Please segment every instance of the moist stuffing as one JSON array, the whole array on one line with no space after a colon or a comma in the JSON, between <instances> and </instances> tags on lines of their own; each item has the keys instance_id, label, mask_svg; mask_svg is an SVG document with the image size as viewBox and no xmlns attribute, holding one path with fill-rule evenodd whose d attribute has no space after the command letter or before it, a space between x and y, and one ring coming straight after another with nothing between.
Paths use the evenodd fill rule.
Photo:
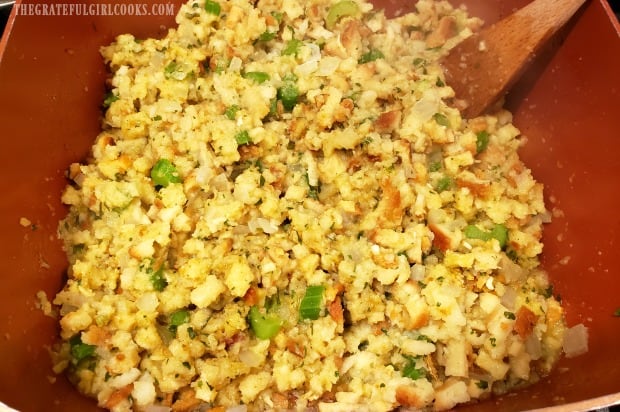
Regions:
<instances>
[{"instance_id":1,"label":"moist stuffing","mask_svg":"<svg viewBox=\"0 0 620 412\"><path fill-rule=\"evenodd\" d=\"M524 141L506 110L468 120L462 118L452 89L445 82L438 60L482 23L443 1L418 0L415 12L391 19L362 0L191 0L180 8L175 26L161 39L140 39L125 33L100 51L110 71L102 129L86 162L69 166L70 183L61 197L69 212L58 228L69 259L68 281L52 302L59 310L62 341L54 351L56 372L66 371L77 388L111 411L261 411L265 410L386 411L400 408L442 410L529 384L548 373L560 355L564 329L563 312L539 264L542 225L548 220L542 189L516 152Z\"/></svg>"}]
</instances>

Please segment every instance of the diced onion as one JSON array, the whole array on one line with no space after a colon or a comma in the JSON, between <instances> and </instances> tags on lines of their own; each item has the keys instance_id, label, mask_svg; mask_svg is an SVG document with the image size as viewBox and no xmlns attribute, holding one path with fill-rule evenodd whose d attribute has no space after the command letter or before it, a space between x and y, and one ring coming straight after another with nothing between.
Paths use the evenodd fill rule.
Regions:
<instances>
[{"instance_id":1,"label":"diced onion","mask_svg":"<svg viewBox=\"0 0 620 412\"><path fill-rule=\"evenodd\" d=\"M253 351L249 349L245 349L247 350L241 350L239 353L239 360L249 367L255 367L259 366L261 361L261 357Z\"/></svg>"},{"instance_id":2,"label":"diced onion","mask_svg":"<svg viewBox=\"0 0 620 412\"><path fill-rule=\"evenodd\" d=\"M128 385L136 380L140 375L140 370L136 368L133 368L120 375L110 379L109 383L112 387L116 388L120 388Z\"/></svg>"},{"instance_id":3,"label":"diced onion","mask_svg":"<svg viewBox=\"0 0 620 412\"><path fill-rule=\"evenodd\" d=\"M320 60L318 70L316 74L319 76L331 76L337 69L339 65L341 60L337 57L331 56L326 56Z\"/></svg>"},{"instance_id":4,"label":"diced onion","mask_svg":"<svg viewBox=\"0 0 620 412\"><path fill-rule=\"evenodd\" d=\"M170 412L171 410L171 408L166 406L158 405L148 405L150 406L146 406L144 409L145 412Z\"/></svg>"},{"instance_id":5,"label":"diced onion","mask_svg":"<svg viewBox=\"0 0 620 412\"><path fill-rule=\"evenodd\" d=\"M551 212L547 211L544 212L539 214L539 215L541 219L542 223L549 223L552 221L552 217Z\"/></svg>"},{"instance_id":6,"label":"diced onion","mask_svg":"<svg viewBox=\"0 0 620 412\"><path fill-rule=\"evenodd\" d=\"M220 173L212 179L210 183L213 187L214 189L219 191L223 191L227 189L229 184L228 178L225 173Z\"/></svg>"},{"instance_id":7,"label":"diced onion","mask_svg":"<svg viewBox=\"0 0 620 412\"><path fill-rule=\"evenodd\" d=\"M424 265L418 264L416 264L411 267L411 278L416 281L422 281L424 278L426 273L426 269Z\"/></svg>"},{"instance_id":8,"label":"diced onion","mask_svg":"<svg viewBox=\"0 0 620 412\"><path fill-rule=\"evenodd\" d=\"M240 58L235 56L235 57L232 58L230 62L229 69L233 71L238 71L241 69L243 61L242 63L242 60Z\"/></svg>"},{"instance_id":9,"label":"diced onion","mask_svg":"<svg viewBox=\"0 0 620 412\"><path fill-rule=\"evenodd\" d=\"M514 262L508 257L506 255L502 255L500 262L500 274L504 276L506 283L512 283L521 280L527 273L523 268Z\"/></svg>"},{"instance_id":10,"label":"diced onion","mask_svg":"<svg viewBox=\"0 0 620 412\"><path fill-rule=\"evenodd\" d=\"M247 405L235 405L237 406L233 406L226 409L226 412L247 412Z\"/></svg>"},{"instance_id":11,"label":"diced onion","mask_svg":"<svg viewBox=\"0 0 620 412\"><path fill-rule=\"evenodd\" d=\"M319 63L321 59L321 52L319 46L313 43L305 44L305 46L309 49L310 53L309 57L305 61L305 62L297 66L296 70L299 74L304 75L308 75L317 70Z\"/></svg>"},{"instance_id":12,"label":"diced onion","mask_svg":"<svg viewBox=\"0 0 620 412\"><path fill-rule=\"evenodd\" d=\"M425 122L431 119L434 114L438 112L439 106L439 98L435 94L428 92L430 93L425 93L423 97L414 105L413 110L413 115L418 118L421 122Z\"/></svg>"},{"instance_id":13,"label":"diced onion","mask_svg":"<svg viewBox=\"0 0 620 412\"><path fill-rule=\"evenodd\" d=\"M563 344L563 350L567 358L575 357L583 354L588 351L588 329L582 324L578 324L568 329L564 335Z\"/></svg>"},{"instance_id":14,"label":"diced onion","mask_svg":"<svg viewBox=\"0 0 620 412\"><path fill-rule=\"evenodd\" d=\"M140 296L136 301L136 306L141 310L146 313L152 312L156 310L159 303L156 293L152 292L148 292Z\"/></svg>"},{"instance_id":15,"label":"diced onion","mask_svg":"<svg viewBox=\"0 0 620 412\"><path fill-rule=\"evenodd\" d=\"M304 76L310 75L312 72L316 71L318 66L318 62L313 60L310 60L299 65L295 68L297 74Z\"/></svg>"},{"instance_id":16,"label":"diced onion","mask_svg":"<svg viewBox=\"0 0 620 412\"><path fill-rule=\"evenodd\" d=\"M156 396L156 392L154 384L153 379L149 373L145 372L138 380L133 383L133 389L131 395L136 405L143 405L152 404L155 400Z\"/></svg>"},{"instance_id":17,"label":"diced onion","mask_svg":"<svg viewBox=\"0 0 620 412\"><path fill-rule=\"evenodd\" d=\"M248 223L248 227L251 232L254 233L260 228L264 233L270 234L274 233L278 231L278 227L277 222L263 218L253 218Z\"/></svg>"},{"instance_id":18,"label":"diced onion","mask_svg":"<svg viewBox=\"0 0 620 412\"><path fill-rule=\"evenodd\" d=\"M511 287L505 287L504 292L504 293L501 298L501 304L507 308L512 310L516 307L515 306L517 295L516 291Z\"/></svg>"},{"instance_id":19,"label":"diced onion","mask_svg":"<svg viewBox=\"0 0 620 412\"><path fill-rule=\"evenodd\" d=\"M541 342L535 334L530 334L530 335L525 342L526 351L530 356L533 361L541 358L542 354L542 347Z\"/></svg>"}]
</instances>

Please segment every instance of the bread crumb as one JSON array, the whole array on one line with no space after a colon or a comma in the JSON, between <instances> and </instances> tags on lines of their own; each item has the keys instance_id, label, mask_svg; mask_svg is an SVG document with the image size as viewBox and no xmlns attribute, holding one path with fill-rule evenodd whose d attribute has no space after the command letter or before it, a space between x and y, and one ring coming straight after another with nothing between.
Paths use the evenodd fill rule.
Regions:
<instances>
[{"instance_id":1,"label":"bread crumb","mask_svg":"<svg viewBox=\"0 0 620 412\"><path fill-rule=\"evenodd\" d=\"M27 218L25 217L21 217L19 220L19 224L24 227L30 227L32 226L32 222Z\"/></svg>"}]
</instances>

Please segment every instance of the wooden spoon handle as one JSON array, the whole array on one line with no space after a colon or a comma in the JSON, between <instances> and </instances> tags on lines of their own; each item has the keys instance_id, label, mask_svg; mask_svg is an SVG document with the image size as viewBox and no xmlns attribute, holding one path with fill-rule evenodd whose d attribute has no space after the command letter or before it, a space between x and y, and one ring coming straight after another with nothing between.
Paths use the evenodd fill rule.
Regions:
<instances>
[{"instance_id":1,"label":"wooden spoon handle","mask_svg":"<svg viewBox=\"0 0 620 412\"><path fill-rule=\"evenodd\" d=\"M454 89L457 98L465 101L467 107L462 111L465 117L470 118L478 116L499 99L515 81L541 46L546 41L571 18L586 0L535 0L523 8L467 39L455 47L442 62L447 82Z\"/></svg>"}]
</instances>

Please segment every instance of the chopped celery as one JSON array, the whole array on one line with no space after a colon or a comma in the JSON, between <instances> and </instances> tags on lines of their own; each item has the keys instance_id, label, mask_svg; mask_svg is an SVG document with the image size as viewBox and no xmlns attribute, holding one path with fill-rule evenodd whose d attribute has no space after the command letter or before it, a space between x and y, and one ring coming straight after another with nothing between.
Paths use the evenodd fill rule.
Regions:
<instances>
[{"instance_id":1,"label":"chopped celery","mask_svg":"<svg viewBox=\"0 0 620 412\"><path fill-rule=\"evenodd\" d=\"M115 94L111 91L107 93L103 102L103 107L106 108L110 106L111 104L119 99L118 95Z\"/></svg>"},{"instance_id":2,"label":"chopped celery","mask_svg":"<svg viewBox=\"0 0 620 412\"><path fill-rule=\"evenodd\" d=\"M489 143L489 133L485 131L481 131L476 134L476 149L477 153L480 153L484 151L487 147Z\"/></svg>"},{"instance_id":3,"label":"chopped celery","mask_svg":"<svg viewBox=\"0 0 620 412\"><path fill-rule=\"evenodd\" d=\"M184 309L178 311L171 314L169 318L169 324L168 328L171 333L176 333L178 326L189 322L190 318L190 315L188 311Z\"/></svg>"},{"instance_id":4,"label":"chopped celery","mask_svg":"<svg viewBox=\"0 0 620 412\"><path fill-rule=\"evenodd\" d=\"M283 86L278 89L277 94L278 99L281 100L283 106L286 111L291 111L295 106L298 100L299 96L299 91L295 83L291 81L286 81Z\"/></svg>"},{"instance_id":5,"label":"chopped celery","mask_svg":"<svg viewBox=\"0 0 620 412\"><path fill-rule=\"evenodd\" d=\"M297 39L290 39L286 44L281 54L284 55L297 55L303 42Z\"/></svg>"},{"instance_id":6,"label":"chopped celery","mask_svg":"<svg viewBox=\"0 0 620 412\"><path fill-rule=\"evenodd\" d=\"M300 318L303 319L309 319L313 320L318 319L321 311L321 307L323 299L323 295L325 287L321 285L316 285L314 286L308 286L306 290L305 294L300 304L299 310Z\"/></svg>"},{"instance_id":7,"label":"chopped celery","mask_svg":"<svg viewBox=\"0 0 620 412\"><path fill-rule=\"evenodd\" d=\"M474 225L469 225L464 229L464 233L467 238L473 239L477 239L481 240L486 241L493 239L497 239L502 249L506 246L508 238L508 230L505 226L501 224L497 224L489 231L484 231Z\"/></svg>"},{"instance_id":8,"label":"chopped celery","mask_svg":"<svg viewBox=\"0 0 620 412\"><path fill-rule=\"evenodd\" d=\"M443 114L439 113L435 113L433 116L433 117L437 124L441 125L442 126L448 127L450 126L450 122L448 118Z\"/></svg>"},{"instance_id":9,"label":"chopped celery","mask_svg":"<svg viewBox=\"0 0 620 412\"><path fill-rule=\"evenodd\" d=\"M359 64L364 64L379 59L383 59L384 57L383 53L378 50L374 49L362 55L358 61Z\"/></svg>"},{"instance_id":10,"label":"chopped celery","mask_svg":"<svg viewBox=\"0 0 620 412\"><path fill-rule=\"evenodd\" d=\"M150 176L156 186L167 187L171 183L179 183L182 181L175 166L170 160L166 159L159 159L155 164L151 170Z\"/></svg>"},{"instance_id":11,"label":"chopped celery","mask_svg":"<svg viewBox=\"0 0 620 412\"><path fill-rule=\"evenodd\" d=\"M235 139L238 145L241 145L250 144L252 141L247 131L245 130L239 132L235 135Z\"/></svg>"},{"instance_id":12,"label":"chopped celery","mask_svg":"<svg viewBox=\"0 0 620 412\"><path fill-rule=\"evenodd\" d=\"M449 176L445 176L443 177L437 181L436 188L437 192L441 193L442 192L451 188L453 184L453 180Z\"/></svg>"},{"instance_id":13,"label":"chopped celery","mask_svg":"<svg viewBox=\"0 0 620 412\"><path fill-rule=\"evenodd\" d=\"M163 291L168 284L167 280L164 275L164 273L163 266L156 271L151 273L149 279L154 289L155 290L160 292Z\"/></svg>"},{"instance_id":14,"label":"chopped celery","mask_svg":"<svg viewBox=\"0 0 620 412\"><path fill-rule=\"evenodd\" d=\"M416 368L416 361L415 357L406 356L408 361L402 370L402 376L415 380L427 377L427 370L423 368Z\"/></svg>"},{"instance_id":15,"label":"chopped celery","mask_svg":"<svg viewBox=\"0 0 620 412\"><path fill-rule=\"evenodd\" d=\"M221 12L221 7L219 3L215 1L211 0L206 0L204 8L207 13L217 16L219 16Z\"/></svg>"},{"instance_id":16,"label":"chopped celery","mask_svg":"<svg viewBox=\"0 0 620 412\"><path fill-rule=\"evenodd\" d=\"M69 340L71 356L72 356L72 361L77 364L84 359L91 357L95 355L96 346L88 344L82 342L81 337L78 333Z\"/></svg>"},{"instance_id":17,"label":"chopped celery","mask_svg":"<svg viewBox=\"0 0 620 412\"><path fill-rule=\"evenodd\" d=\"M272 338L278 333L282 325L282 321L279 316L272 314L262 314L256 306L252 306L249 312L249 321L251 329L258 338L263 340Z\"/></svg>"},{"instance_id":18,"label":"chopped celery","mask_svg":"<svg viewBox=\"0 0 620 412\"><path fill-rule=\"evenodd\" d=\"M501 248L505 248L508 238L508 232L507 228L503 225L499 224L500 225L495 225L492 229L490 233L491 237L497 239L499 243Z\"/></svg>"},{"instance_id":19,"label":"chopped celery","mask_svg":"<svg viewBox=\"0 0 620 412\"><path fill-rule=\"evenodd\" d=\"M341 0L331 6L326 17L326 27L331 30L335 25L339 19L343 17L348 16L354 17L360 14L360 9L356 2L351 0Z\"/></svg>"},{"instance_id":20,"label":"chopped celery","mask_svg":"<svg viewBox=\"0 0 620 412\"><path fill-rule=\"evenodd\" d=\"M257 83L257 84L261 84L270 79L269 73L257 71L252 71L250 72L245 72L243 75L244 78L251 80Z\"/></svg>"},{"instance_id":21,"label":"chopped celery","mask_svg":"<svg viewBox=\"0 0 620 412\"><path fill-rule=\"evenodd\" d=\"M240 109L241 108L237 105L230 105L226 110L224 114L228 119L233 120L236 118L236 114Z\"/></svg>"}]
</instances>

